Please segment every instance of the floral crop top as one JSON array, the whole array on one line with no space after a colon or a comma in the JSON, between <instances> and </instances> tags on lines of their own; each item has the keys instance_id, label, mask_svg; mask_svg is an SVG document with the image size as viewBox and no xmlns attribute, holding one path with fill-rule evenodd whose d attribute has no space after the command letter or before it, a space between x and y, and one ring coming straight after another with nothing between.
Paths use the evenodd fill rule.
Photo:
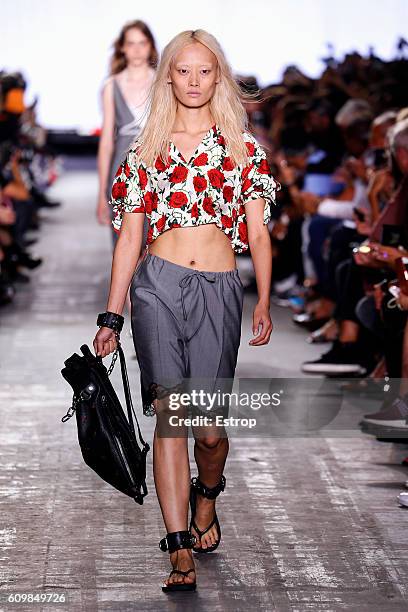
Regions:
<instances>
[{"instance_id":1,"label":"floral crop top","mask_svg":"<svg viewBox=\"0 0 408 612\"><path fill-rule=\"evenodd\" d=\"M172 141L169 146L169 162L168 166L158 156L153 167L146 167L140 159L136 161L137 141L129 150L126 157L118 169L112 187L110 204L113 208L112 224L115 232L119 234L124 211L145 213L149 221L146 247L167 229L214 223L227 235L235 252L239 253L248 250L247 227L244 204L259 197L265 199L263 221L266 225L271 218L271 204L275 204L276 190L280 190L280 185L273 177L264 151L251 133L243 132L248 152L249 161L247 165L236 166L228 155L224 138L218 126L214 125L207 133L187 163Z\"/></svg>"}]
</instances>

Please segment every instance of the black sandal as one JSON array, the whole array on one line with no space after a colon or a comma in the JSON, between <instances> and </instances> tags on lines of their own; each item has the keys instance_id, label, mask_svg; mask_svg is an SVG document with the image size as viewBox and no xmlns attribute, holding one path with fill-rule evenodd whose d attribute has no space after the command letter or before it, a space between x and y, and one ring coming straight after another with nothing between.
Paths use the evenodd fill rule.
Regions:
<instances>
[{"instance_id":1,"label":"black sandal","mask_svg":"<svg viewBox=\"0 0 408 612\"><path fill-rule=\"evenodd\" d=\"M170 554L181 549L191 549L196 542L196 537L191 534L190 531L179 531L177 532L167 533L166 537L161 540L158 547L164 552L168 551ZM185 591L196 591L196 581L190 583L173 583L162 586L162 591L166 592ZM174 574L180 574L187 577L190 572L195 572L195 568L191 568L185 571L174 569L171 571L169 577Z\"/></svg>"},{"instance_id":2,"label":"black sandal","mask_svg":"<svg viewBox=\"0 0 408 612\"><path fill-rule=\"evenodd\" d=\"M216 511L214 511L214 517L212 521L205 530L200 530L197 526L195 521L196 507L196 497L198 493L208 499L215 499L225 489L226 479L223 474L219 483L215 487L211 488L206 486L196 477L191 479L190 497L191 513L190 532L191 530L192 526L199 536L201 541L202 536L209 531L214 524L216 525L218 533L218 539L215 544L206 548L199 547L199 548L192 547L193 551L199 553L208 553L213 551L218 547L221 540L221 530Z\"/></svg>"}]
</instances>

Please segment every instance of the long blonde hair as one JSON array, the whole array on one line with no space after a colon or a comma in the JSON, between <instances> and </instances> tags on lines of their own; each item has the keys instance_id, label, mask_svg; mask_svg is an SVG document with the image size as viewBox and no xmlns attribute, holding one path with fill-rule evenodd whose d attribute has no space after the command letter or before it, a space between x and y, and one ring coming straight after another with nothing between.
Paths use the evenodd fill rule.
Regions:
<instances>
[{"instance_id":1,"label":"long blonde hair","mask_svg":"<svg viewBox=\"0 0 408 612\"><path fill-rule=\"evenodd\" d=\"M215 122L221 129L228 148L229 154L236 164L247 164L248 155L242 132L247 129L247 115L242 101L253 96L243 93L234 77L223 51L216 38L204 29L182 31L167 44L163 51L151 92L150 112L143 130L137 140L139 147L139 157L148 166L153 165L157 157L161 156L163 161L168 162L168 150L171 134L176 117L177 101L172 88L168 83L169 70L176 54L185 46L194 42L201 43L214 53L217 59L220 78L210 102L210 112Z\"/></svg>"}]
</instances>

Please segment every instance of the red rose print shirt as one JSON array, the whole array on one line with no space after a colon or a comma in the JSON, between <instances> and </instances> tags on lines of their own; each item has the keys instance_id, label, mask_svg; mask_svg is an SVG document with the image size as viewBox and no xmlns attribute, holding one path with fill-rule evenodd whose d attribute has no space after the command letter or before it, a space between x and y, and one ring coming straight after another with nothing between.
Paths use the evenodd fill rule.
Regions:
<instances>
[{"instance_id":1,"label":"red rose print shirt","mask_svg":"<svg viewBox=\"0 0 408 612\"><path fill-rule=\"evenodd\" d=\"M243 132L248 152L248 164L236 166L229 156L224 139L218 126L214 125L206 134L188 163L171 141L169 147L169 166L158 157L153 167L146 167L141 160L136 159L136 144L129 150L125 159L118 169L113 183L110 203L113 208L112 224L117 234L120 230L124 211L145 213L149 221L146 249L161 234L168 229L214 223L227 235L235 252L239 253L248 250L247 227L244 204L259 197L264 199L263 223L267 224L271 218L271 205L276 203L275 197L280 185L273 177L264 151L251 133Z\"/></svg>"}]
</instances>

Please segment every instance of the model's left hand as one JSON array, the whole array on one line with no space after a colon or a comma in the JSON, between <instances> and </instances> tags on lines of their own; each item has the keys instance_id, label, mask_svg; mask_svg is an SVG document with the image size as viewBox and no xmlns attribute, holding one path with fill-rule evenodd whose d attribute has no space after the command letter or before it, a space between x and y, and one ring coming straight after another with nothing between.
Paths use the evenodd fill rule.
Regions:
<instances>
[{"instance_id":1,"label":"model's left hand","mask_svg":"<svg viewBox=\"0 0 408 612\"><path fill-rule=\"evenodd\" d=\"M254 309L253 316L253 323L252 328L253 334L257 334L259 330L259 326L261 326L259 334L254 338L249 341L249 345L258 346L263 345L268 343L273 329L273 324L270 316L269 307L258 302Z\"/></svg>"}]
</instances>

